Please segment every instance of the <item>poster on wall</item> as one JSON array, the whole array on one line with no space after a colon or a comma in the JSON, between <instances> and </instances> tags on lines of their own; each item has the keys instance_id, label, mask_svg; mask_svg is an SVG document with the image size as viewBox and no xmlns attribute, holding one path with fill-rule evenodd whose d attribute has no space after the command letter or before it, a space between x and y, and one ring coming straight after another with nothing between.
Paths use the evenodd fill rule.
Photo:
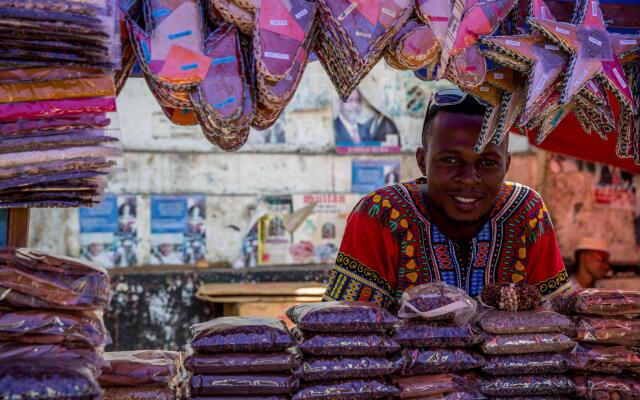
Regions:
<instances>
[{"instance_id":1,"label":"poster on wall","mask_svg":"<svg viewBox=\"0 0 640 400\"><path fill-rule=\"evenodd\" d=\"M346 102L337 101L334 110L334 118L333 122L337 154L361 154L384 153L398 153L401 149L399 130L393 120L372 106L362 94L359 89L355 89Z\"/></svg>"},{"instance_id":2,"label":"poster on wall","mask_svg":"<svg viewBox=\"0 0 640 400\"><path fill-rule=\"evenodd\" d=\"M190 195L186 196L151 196L151 250L150 265L193 265L206 263L206 195Z\"/></svg>"},{"instance_id":3,"label":"poster on wall","mask_svg":"<svg viewBox=\"0 0 640 400\"><path fill-rule=\"evenodd\" d=\"M298 264L315 263L331 264L335 261L346 225L347 219L353 208L361 197L359 194L304 194L293 196L293 207L294 211L301 209L315 203L313 211L298 227L293 234L294 244L289 248L294 263Z\"/></svg>"},{"instance_id":4,"label":"poster on wall","mask_svg":"<svg viewBox=\"0 0 640 400\"><path fill-rule=\"evenodd\" d=\"M400 160L352 160L352 192L357 193L369 193L383 187L395 184L400 182Z\"/></svg>"},{"instance_id":5,"label":"poster on wall","mask_svg":"<svg viewBox=\"0 0 640 400\"><path fill-rule=\"evenodd\" d=\"M268 196L263 199L265 214L260 220L258 235L260 239L259 262L260 265L286 265L292 263L292 258L290 252L290 247L292 243L292 235L286 231L284 224L285 219L292 211L292 199L290 195L285 196Z\"/></svg>"},{"instance_id":6,"label":"poster on wall","mask_svg":"<svg viewBox=\"0 0 640 400\"><path fill-rule=\"evenodd\" d=\"M138 203L136 195L106 195L100 204L92 208L83 208L79 209L81 257L85 259L96 263L106 268L138 266L137 243L137 209Z\"/></svg>"}]
</instances>

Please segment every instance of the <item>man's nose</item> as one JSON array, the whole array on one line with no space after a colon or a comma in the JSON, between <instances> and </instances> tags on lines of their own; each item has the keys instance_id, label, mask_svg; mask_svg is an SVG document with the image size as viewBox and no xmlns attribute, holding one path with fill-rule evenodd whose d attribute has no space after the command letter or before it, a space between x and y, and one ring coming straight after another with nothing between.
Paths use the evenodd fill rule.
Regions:
<instances>
[{"instance_id":1,"label":"man's nose","mask_svg":"<svg viewBox=\"0 0 640 400\"><path fill-rule=\"evenodd\" d=\"M463 164L460 168L458 176L457 175L457 180L461 183L465 185L473 185L477 184L481 182L478 172L474 164Z\"/></svg>"}]
</instances>

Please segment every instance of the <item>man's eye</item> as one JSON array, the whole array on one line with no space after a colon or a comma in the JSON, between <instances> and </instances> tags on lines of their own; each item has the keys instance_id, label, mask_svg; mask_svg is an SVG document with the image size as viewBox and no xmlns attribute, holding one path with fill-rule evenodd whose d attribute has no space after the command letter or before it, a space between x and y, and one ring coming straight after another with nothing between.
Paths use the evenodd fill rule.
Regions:
<instances>
[{"instance_id":1,"label":"man's eye","mask_svg":"<svg viewBox=\"0 0 640 400\"><path fill-rule=\"evenodd\" d=\"M492 160L485 159L487 160L481 160L481 165L485 167L493 167L498 165L498 164L496 161Z\"/></svg>"},{"instance_id":2,"label":"man's eye","mask_svg":"<svg viewBox=\"0 0 640 400\"><path fill-rule=\"evenodd\" d=\"M453 157L447 157L442 159L442 162L448 164L456 164L458 162L457 158Z\"/></svg>"}]
</instances>

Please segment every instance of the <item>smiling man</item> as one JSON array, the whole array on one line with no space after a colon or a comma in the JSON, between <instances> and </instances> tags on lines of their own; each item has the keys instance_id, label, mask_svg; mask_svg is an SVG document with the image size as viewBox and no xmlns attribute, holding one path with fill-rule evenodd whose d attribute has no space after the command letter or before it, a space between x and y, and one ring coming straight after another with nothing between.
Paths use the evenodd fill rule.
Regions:
<instances>
[{"instance_id":1,"label":"smiling man","mask_svg":"<svg viewBox=\"0 0 640 400\"><path fill-rule=\"evenodd\" d=\"M413 181L382 188L361 199L349 218L339 253L324 297L326 301L337 300L366 301L377 303L392 309L396 307L404 291L418 284L440 281L459 287L476 297L486 284L494 282L515 283L523 281L538 286L545 300L570 287L548 211L539 195L526 186L504 180L510 164L507 139L500 145L490 143L480 155L473 151L483 122L484 107L472 97L457 89L447 89L434 94L425 118L422 135L423 146L416 151L417 163L424 177Z\"/></svg>"}]
</instances>

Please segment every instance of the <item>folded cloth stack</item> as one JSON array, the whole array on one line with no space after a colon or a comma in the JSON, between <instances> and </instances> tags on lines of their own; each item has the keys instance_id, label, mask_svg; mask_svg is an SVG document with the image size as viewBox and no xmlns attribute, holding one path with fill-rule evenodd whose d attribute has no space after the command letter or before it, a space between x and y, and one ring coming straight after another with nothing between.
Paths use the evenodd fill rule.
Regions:
<instances>
[{"instance_id":1,"label":"folded cloth stack","mask_svg":"<svg viewBox=\"0 0 640 400\"><path fill-rule=\"evenodd\" d=\"M98 266L71 258L55 256L34 250L5 248L0 251L0 399L98 399L103 393L95 378L105 364L102 352L105 345L111 342L102 318L103 309L109 302L109 279L107 271Z\"/></svg>"},{"instance_id":2,"label":"folded cloth stack","mask_svg":"<svg viewBox=\"0 0 640 400\"><path fill-rule=\"evenodd\" d=\"M231 399L235 398L252 399L286 399L298 389L299 382L293 371L300 365L295 349L296 341L284 323L278 319L266 318L224 317L192 326L192 340L185 359L185 367L191 374L187 387L187 396L191 399Z\"/></svg>"},{"instance_id":3,"label":"folded cloth stack","mask_svg":"<svg viewBox=\"0 0 640 400\"><path fill-rule=\"evenodd\" d=\"M402 351L395 362L399 369L392 381L401 389L400 397L412 399L433 398L453 399L457 398L474 399L486 398L476 391L479 380L471 371L484 365L484 358L471 349L481 341L478 328L470 323L476 311L477 303L463 291L441 282L419 285L406 291L402 296L399 313L400 321L396 326L393 339L402 346Z\"/></svg>"},{"instance_id":4,"label":"folded cloth stack","mask_svg":"<svg viewBox=\"0 0 640 400\"><path fill-rule=\"evenodd\" d=\"M89 206L99 202L107 174L113 171L122 152L118 131L111 122L111 116L116 110L113 70L120 65L120 41L116 39L118 30L116 0L75 1L61 0L48 1L34 0L23 1L1 0L0 5L0 35L9 35L11 40L5 38L0 54L3 65L0 69L0 207L66 207Z\"/></svg>"},{"instance_id":5,"label":"folded cloth stack","mask_svg":"<svg viewBox=\"0 0 640 400\"><path fill-rule=\"evenodd\" d=\"M179 352L156 350L142 350L137 351L108 352L103 355L109 365L102 368L102 373L98 379L100 386L105 389L105 400L176 400L181 376L182 356Z\"/></svg>"},{"instance_id":6,"label":"folded cloth stack","mask_svg":"<svg viewBox=\"0 0 640 400\"><path fill-rule=\"evenodd\" d=\"M360 82L382 57L385 47L412 14L414 9L414 1L406 0L389 1L381 0L361 1L353 2L349 0L318 0L319 16L318 37L315 43L315 52L343 101L345 101Z\"/></svg>"},{"instance_id":7,"label":"folded cloth stack","mask_svg":"<svg viewBox=\"0 0 640 400\"><path fill-rule=\"evenodd\" d=\"M577 387L578 398L593 399L638 399L640 391L640 353L638 349L640 342L640 292L632 291L595 289L586 289L566 296L555 304L564 305L561 310L577 319L576 338L579 344L572 354L574 381Z\"/></svg>"},{"instance_id":8,"label":"folded cloth stack","mask_svg":"<svg viewBox=\"0 0 640 400\"><path fill-rule=\"evenodd\" d=\"M389 375L397 369L392 356L400 347L385 334L398 320L387 311L371 303L357 302L326 302L324 303L311 303L294 306L287 311L287 316L297 325L295 332L300 342L299 347L303 354L303 360L298 374L304 383L299 391L293 396L294 400L380 399L399 394L398 390L385 381L385 376Z\"/></svg>"},{"instance_id":9,"label":"folded cloth stack","mask_svg":"<svg viewBox=\"0 0 640 400\"><path fill-rule=\"evenodd\" d=\"M487 362L482 368L486 381L479 390L488 396L506 397L517 396L545 396L553 398L572 394L575 386L567 374L571 363L567 353L575 347L575 342L569 338L575 326L571 320L554 312L540 309L529 311L511 311L489 310L480 319L480 326L488 336L482 345L482 351L486 354Z\"/></svg>"}]
</instances>

